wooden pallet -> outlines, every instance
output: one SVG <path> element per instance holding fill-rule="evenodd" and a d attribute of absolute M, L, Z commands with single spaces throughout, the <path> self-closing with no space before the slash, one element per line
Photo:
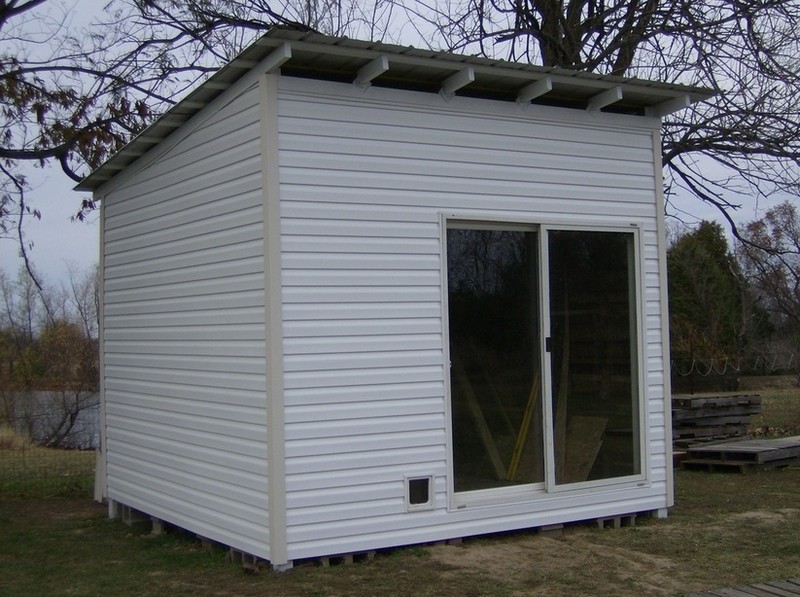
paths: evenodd
<path fill-rule="evenodd" d="M 800 578 L 783 581 L 776 581 L 724 589 L 718 589 L 705 592 L 690 593 L 685 597 L 751 597 L 755 596 L 768 597 L 790 597 L 800 595 Z"/>
<path fill-rule="evenodd" d="M 761 397 L 757 394 L 699 394 L 690 396 L 678 395 L 672 397 L 672 416 L 673 440 L 678 447 L 691 446 L 692 440 L 705 441 L 746 436 L 753 416 L 758 415 L 761 410 Z"/>
<path fill-rule="evenodd" d="M 700 394 L 695 395 L 677 395 L 672 397 L 672 403 L 673 407 L 686 408 L 693 409 L 707 407 L 719 407 L 757 405 L 761 405 L 761 397 L 757 394 L 736 394 L 732 395 Z"/>
<path fill-rule="evenodd" d="M 778 468 L 800 463 L 800 436 L 785 438 L 748 440 L 724 442 L 707 445 L 693 446 L 687 449 L 687 456 L 681 463 L 682 467 L 688 469 L 717 470 L 737 470 L 741 472 L 772 468 Z"/>

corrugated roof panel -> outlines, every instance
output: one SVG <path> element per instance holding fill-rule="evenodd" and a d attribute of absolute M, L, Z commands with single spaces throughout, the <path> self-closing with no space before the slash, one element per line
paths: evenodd
<path fill-rule="evenodd" d="M 622 99 L 606 109 L 642 115 L 656 106 L 656 116 L 711 97 L 715 92 L 708 89 L 633 79 L 484 58 L 331 36 L 276 27 L 272 29 L 218 71 L 81 182 L 76 190 L 95 190 L 171 133 L 279 47 L 288 42 L 291 48 L 291 56 L 282 66 L 282 74 L 353 82 L 362 67 L 382 54 L 389 58 L 389 70 L 373 79 L 372 84 L 377 85 L 438 92 L 444 80 L 469 65 L 474 70 L 474 81 L 456 92 L 460 94 L 514 101 L 520 89 L 545 78 L 551 79 L 552 89 L 534 99 L 538 103 L 586 108 L 593 96 L 618 86 L 622 88 Z"/>

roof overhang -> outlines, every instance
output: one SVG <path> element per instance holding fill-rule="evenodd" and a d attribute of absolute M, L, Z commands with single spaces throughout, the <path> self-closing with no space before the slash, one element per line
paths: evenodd
<path fill-rule="evenodd" d="M 88 191 L 95 190 L 159 143 L 258 64 L 265 73 L 280 70 L 282 75 L 314 78 L 347 82 L 363 87 L 374 85 L 440 93 L 446 99 L 458 95 L 561 106 L 592 111 L 602 110 L 644 116 L 661 117 L 713 96 L 715 92 L 709 89 L 626 78 L 434 51 L 374 42 L 368 42 L 276 27 L 270 30 L 179 102 L 77 185 L 75 190 Z"/>

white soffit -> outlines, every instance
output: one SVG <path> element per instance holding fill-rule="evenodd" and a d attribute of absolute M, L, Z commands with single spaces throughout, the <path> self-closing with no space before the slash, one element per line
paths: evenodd
<path fill-rule="evenodd" d="M 653 117 L 661 117 L 713 96 L 714 92 L 708 89 L 611 76 L 441 52 L 327 36 L 321 34 L 275 27 L 218 71 L 76 186 L 76 190 L 95 190 L 165 138 L 251 69 L 258 67 L 267 72 L 280 71 L 283 76 L 299 76 L 352 83 L 362 88 L 377 85 L 439 93 L 447 100 L 458 94 L 524 103 L 532 102 L 596 111 L 608 109 L 618 112 Z"/>

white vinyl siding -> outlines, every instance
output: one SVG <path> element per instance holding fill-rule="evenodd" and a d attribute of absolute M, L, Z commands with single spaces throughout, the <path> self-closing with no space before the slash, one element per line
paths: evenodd
<path fill-rule="evenodd" d="M 267 454 L 264 254 L 258 89 L 252 82 L 234 87 L 141 160 L 112 183 L 102 201 L 104 217 L 104 365 L 109 498 L 214 540 L 262 557 L 269 557 L 267 519 Z"/>
<path fill-rule="evenodd" d="M 281 227 L 285 380 L 287 522 L 290 559 L 352 551 L 662 508 L 666 507 L 666 460 L 661 308 L 659 290 L 656 197 L 652 133 L 658 121 L 456 97 L 449 103 L 436 95 L 372 88 L 364 92 L 348 85 L 282 78 L 279 104 Z M 637 226 L 643 237 L 642 280 L 645 414 L 649 483 L 539 496 L 507 504 L 454 510 L 448 509 L 446 377 L 441 240 L 443 217 L 600 226 Z M 434 476 L 434 510 L 405 512 L 405 476 Z"/>

